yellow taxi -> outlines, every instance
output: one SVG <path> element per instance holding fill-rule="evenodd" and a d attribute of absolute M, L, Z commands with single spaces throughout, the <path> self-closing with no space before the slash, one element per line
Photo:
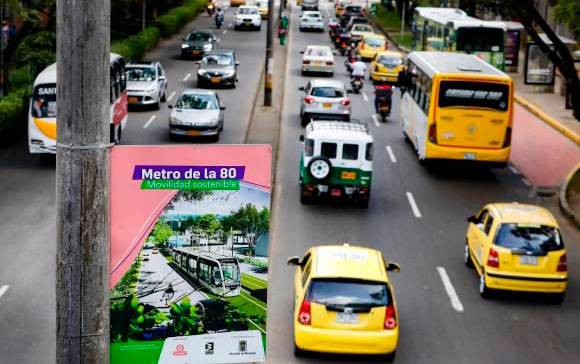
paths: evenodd
<path fill-rule="evenodd" d="M 230 6 L 233 7 L 237 7 L 241 6 L 246 5 L 246 0 L 230 0 Z"/>
<path fill-rule="evenodd" d="M 563 301 L 567 286 L 567 271 L 566 252 L 557 221 L 549 211 L 539 206 L 514 203 L 494 203 L 486 205 L 478 214 L 468 218 L 467 240 L 464 250 L 464 262 L 469 267 L 474 267 L 480 277 L 479 292 L 483 298 L 490 298 L 496 290 L 520 291 L 550 293 L 557 304 Z"/>
<path fill-rule="evenodd" d="M 377 82 L 396 83 L 398 79 L 398 74 L 404 69 L 403 56 L 401 53 L 393 51 L 381 51 L 376 54 L 369 68 L 369 75 L 372 81 Z"/>
<path fill-rule="evenodd" d="M 319 246 L 309 249 L 303 257 L 290 257 L 287 264 L 296 266 L 294 281 L 294 328 L 295 354 L 300 355 L 308 351 L 331 353 L 385 355 L 387 360 L 394 360 L 399 334 L 399 321 L 394 291 L 387 274 L 388 271 L 400 272 L 399 264 L 384 261 L 380 251 L 346 244 Z"/>
<path fill-rule="evenodd" d="M 357 48 L 357 52 L 363 60 L 372 60 L 379 51 L 388 50 L 388 44 L 386 39 L 383 35 L 377 34 L 371 34 L 363 36 L 363 37 L 358 44 Z"/>
<path fill-rule="evenodd" d="M 257 0 L 255 3 L 255 4 L 258 8 L 259 13 L 260 13 L 262 19 L 266 19 L 268 18 L 269 6 L 268 0 Z"/>

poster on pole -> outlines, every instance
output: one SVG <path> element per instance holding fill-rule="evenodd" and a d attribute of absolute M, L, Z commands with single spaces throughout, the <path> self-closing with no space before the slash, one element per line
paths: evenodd
<path fill-rule="evenodd" d="M 111 153 L 111 289 L 110 364 L 256 363 L 265 361 L 269 230 L 271 190 L 271 145 L 195 145 L 169 146 L 116 146 Z"/>

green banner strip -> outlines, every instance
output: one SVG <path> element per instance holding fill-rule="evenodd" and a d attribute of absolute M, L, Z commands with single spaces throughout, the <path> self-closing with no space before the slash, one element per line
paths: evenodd
<path fill-rule="evenodd" d="M 195 180 L 192 179 L 188 180 L 142 180 L 141 189 L 148 190 L 179 190 L 200 191 L 227 190 L 236 191 L 240 189 L 240 181 L 233 179 L 200 180 Z"/>

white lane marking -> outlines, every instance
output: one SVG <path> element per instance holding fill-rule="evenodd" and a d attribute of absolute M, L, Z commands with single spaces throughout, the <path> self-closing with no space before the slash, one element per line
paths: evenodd
<path fill-rule="evenodd" d="M 531 186 L 531 182 L 524 177 L 521 178 L 521 179 L 523 183 L 527 186 Z"/>
<path fill-rule="evenodd" d="M 377 114 L 373 114 L 372 117 L 372 118 L 374 122 L 377 127 L 380 127 L 380 124 L 376 115 Z"/>
<path fill-rule="evenodd" d="M 227 30 L 228 29 L 224 30 L 222 34 L 225 35 L 227 32 Z"/>
<path fill-rule="evenodd" d="M 413 196 L 410 192 L 406 192 L 406 195 L 411 206 L 413 213 L 416 218 L 421 218 L 422 216 L 420 212 Z"/>
<path fill-rule="evenodd" d="M 144 126 L 142 127 L 144 128 L 148 128 L 152 122 L 156 119 L 157 115 L 152 115 L 148 120 Z"/>
<path fill-rule="evenodd" d="M 362 95 L 364 99 L 364 100 L 368 102 L 368 97 L 364 91 L 362 91 Z"/>
<path fill-rule="evenodd" d="M 444 267 L 437 267 L 437 270 L 443 283 L 445 289 L 450 299 L 452 306 L 455 310 L 459 312 L 463 312 L 463 306 L 450 280 Z"/>
<path fill-rule="evenodd" d="M 391 147 L 387 145 L 386 148 L 386 150 L 389 155 L 389 157 L 392 163 L 397 163 L 396 157 L 395 156 L 393 152 Z"/>
<path fill-rule="evenodd" d="M 509 166 L 508 168 L 515 174 L 519 175 L 520 173 L 514 166 L 510 165 Z"/>
<path fill-rule="evenodd" d="M 176 93 L 174 90 L 169 96 L 166 101 L 168 102 L 172 100 L 176 95 Z"/>
<path fill-rule="evenodd" d="M 182 81 L 185 82 L 191 77 L 191 73 L 188 73 L 183 79 Z"/>
<path fill-rule="evenodd" d="M 9 287 L 9 285 L 3 285 L 1 286 L 0 287 L 0 297 L 2 297 L 8 289 Z"/>

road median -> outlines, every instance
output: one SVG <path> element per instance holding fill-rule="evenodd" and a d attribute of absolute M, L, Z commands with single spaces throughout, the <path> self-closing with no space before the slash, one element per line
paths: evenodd
<path fill-rule="evenodd" d="M 580 229 L 580 163 L 578 163 L 574 169 L 569 173 L 560 189 L 559 198 L 560 206 L 563 212 L 569 219 L 573 221 L 576 227 Z"/>

